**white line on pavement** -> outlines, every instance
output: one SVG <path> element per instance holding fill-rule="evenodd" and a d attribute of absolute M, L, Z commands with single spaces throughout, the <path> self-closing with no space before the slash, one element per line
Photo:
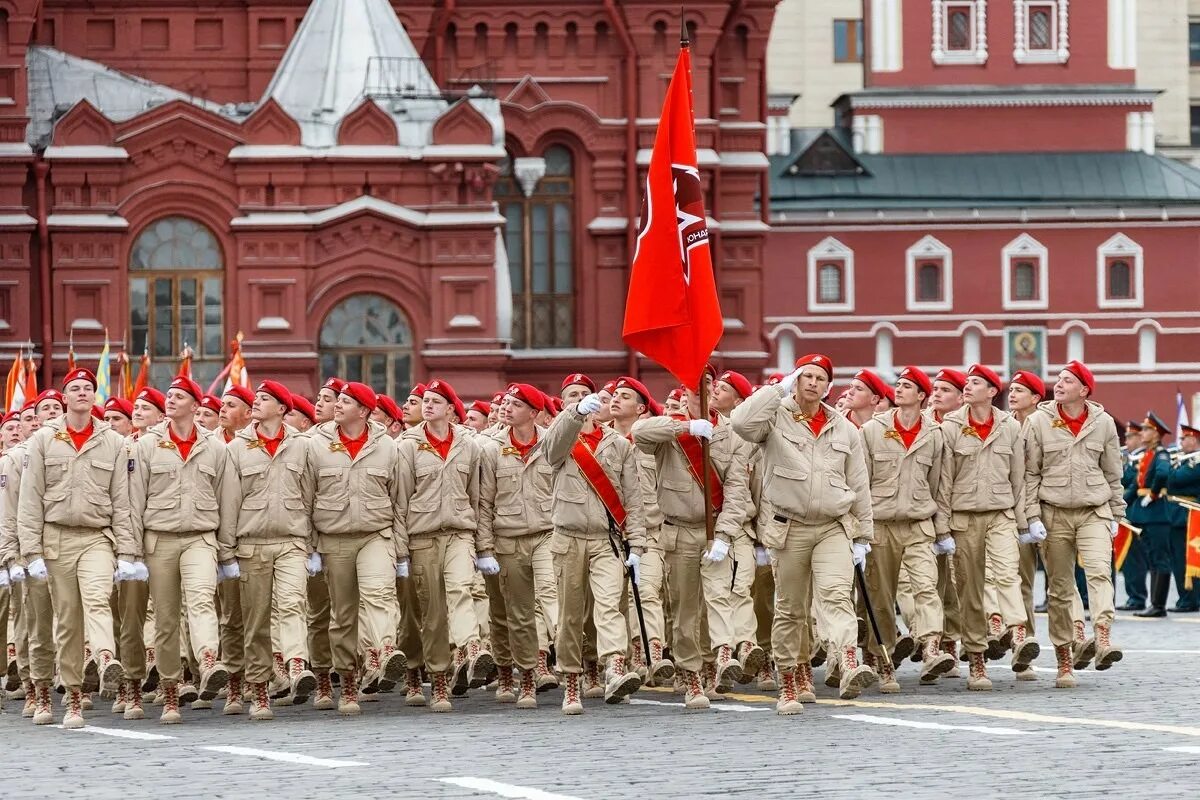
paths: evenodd
<path fill-rule="evenodd" d="M 369 766 L 366 762 L 317 758 L 300 754 L 233 746 L 204 746 L 199 749 L 236 755 L 242 755 L 264 759 L 304 765 L 335 768 L 340 767 Z"/>
<path fill-rule="evenodd" d="M 1170 747 L 1164 748 L 1165 751 L 1170 752 L 1189 754 L 1200 754 L 1200 747 L 1196 746 L 1176 746 L 1174 747 Z"/>
<path fill-rule="evenodd" d="M 710 706 L 711 709 L 721 711 L 744 712 L 770 712 L 771 709 L 754 707 L 741 705 L 735 705 L 715 703 Z M 683 702 L 668 702 L 637 698 L 630 698 L 629 704 L 683 707 Z"/>
<path fill-rule="evenodd" d="M 1026 735 L 1030 732 L 1012 728 L 964 725 L 956 725 L 900 719 L 862 714 L 851 714 L 845 715 L 833 714 L 833 718 L 874 724 L 936 730 L 967 731 L 986 734 L 1004 736 Z"/>
<path fill-rule="evenodd" d="M 142 740 L 168 740 L 176 738 L 168 735 L 148 733 L 134 730 L 122 729 L 113 729 L 90 725 L 85 725 L 83 728 L 71 730 L 94 733 L 119 738 Z M 53 726 L 63 730 L 62 724 Z"/>
<path fill-rule="evenodd" d="M 1150 654 L 1177 655 L 1200 655 L 1200 650 L 1174 649 L 1123 649 L 1123 653 Z"/>
<path fill-rule="evenodd" d="M 499 782 L 484 778 L 464 777 L 438 778 L 439 782 L 455 785 L 464 788 L 495 794 L 516 800 L 581 800 L 577 797 L 547 792 L 533 788 Z"/>

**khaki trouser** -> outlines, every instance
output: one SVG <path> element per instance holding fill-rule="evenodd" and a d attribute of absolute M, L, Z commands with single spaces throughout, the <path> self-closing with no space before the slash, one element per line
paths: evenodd
<path fill-rule="evenodd" d="M 490 597 L 490 624 L 493 655 L 497 664 L 503 666 L 515 665 L 522 670 L 532 670 L 537 664 L 539 645 L 535 588 L 534 553 L 540 544 L 552 536 L 548 533 L 536 533 L 517 537 L 499 536 L 495 538 L 495 553 L 501 569 L 493 584 L 496 590 Z"/>
<path fill-rule="evenodd" d="M 536 617 L 539 650 L 548 651 L 556 636 L 558 616 L 558 599 L 554 556 L 551 550 L 552 532 L 547 532 L 540 535 L 533 552 L 534 585 Z"/>
<path fill-rule="evenodd" d="M 117 598 L 117 637 L 118 655 L 125 672 L 127 679 L 140 682 L 146 678 L 146 664 L 144 631 L 147 615 L 150 592 L 149 581 L 125 581 L 117 584 L 115 593 Z M 151 560 L 147 556 L 147 564 Z"/>
<path fill-rule="evenodd" d="M 398 614 L 396 640 L 410 667 L 415 669 L 424 663 L 424 654 L 416 611 L 417 605 L 411 579 L 397 578 L 395 582 Z"/>
<path fill-rule="evenodd" d="M 1109 520 L 1101 518 L 1094 509 L 1064 509 L 1042 504 L 1042 520 L 1049 534 L 1043 544 L 1048 582 L 1050 637 L 1055 647 L 1071 643 L 1073 635 L 1074 603 L 1079 599 L 1074 576 L 1077 555 L 1085 571 L 1089 594 L 1089 607 L 1094 627 L 1100 624 L 1111 625 L 1114 618 L 1114 591 L 1112 583 L 1112 549 Z"/>
<path fill-rule="evenodd" d="M 752 588 L 753 608 L 756 619 L 756 638 L 758 645 L 764 649 L 767 653 L 771 653 L 771 631 L 773 623 L 775 600 L 775 581 L 773 567 L 769 564 L 762 567 L 756 566 Z"/>
<path fill-rule="evenodd" d="M 111 594 L 116 561 L 111 542 L 101 531 L 62 530 L 57 558 L 45 560 L 48 571 L 49 587 L 56 621 L 54 633 L 60 675 L 65 688 L 76 690 L 82 688 L 84 664 L 84 645 L 87 641 L 95 654 L 105 651 L 115 654 L 114 630 L 109 598 Z"/>
<path fill-rule="evenodd" d="M 245 656 L 245 633 L 244 620 L 241 602 L 241 589 L 239 580 L 221 580 L 216 587 L 219 605 L 219 636 L 221 661 L 228 670 L 231 676 L 244 676 L 246 663 Z M 190 641 L 194 643 L 198 633 L 189 627 Z"/>
<path fill-rule="evenodd" d="M 10 586 L 0 587 L 0 645 L 3 649 L 3 655 L 0 655 L 0 694 L 3 690 L 4 676 L 8 668 L 8 643 L 15 643 L 15 639 L 10 630 L 10 618 L 11 600 L 13 593 Z M 0 569 L 5 569 L 4 565 L 0 564 Z"/>
<path fill-rule="evenodd" d="M 621 610 L 621 598 L 626 575 L 623 560 L 614 555 L 608 537 L 578 537 L 556 531 L 550 544 L 555 560 L 559 614 L 557 625 L 556 650 L 558 669 L 565 674 L 578 674 L 583 672 L 584 645 L 583 640 L 589 595 L 592 600 L 592 618 L 595 628 L 595 646 L 598 659 L 605 662 L 611 656 L 625 653 L 628 641 L 626 626 Z"/>
<path fill-rule="evenodd" d="M 183 680 L 180 633 L 181 615 L 186 616 L 191 647 L 197 656 L 207 649 L 216 654 L 221 643 L 214 600 L 217 590 L 217 554 L 215 533 L 194 534 L 159 534 L 153 548 L 146 556 L 146 564 L 150 574 L 149 587 L 156 610 L 156 655 L 159 672 L 164 682 L 179 682 Z M 237 582 L 224 582 L 235 587 Z"/>
<path fill-rule="evenodd" d="M 712 649 L 737 644 L 734 635 L 734 606 L 731 585 L 733 578 L 733 561 L 729 557 L 715 564 L 702 560 L 701 556 L 708 547 L 704 526 L 688 527 L 664 522 L 659 539 L 664 551 L 667 591 L 676 610 L 672 655 L 677 666 L 691 672 L 698 672 Z M 707 620 L 708 642 L 702 641 L 701 615 Z"/>
<path fill-rule="evenodd" d="M 321 542 L 323 562 L 328 586 L 331 611 L 329 633 L 334 668 L 344 677 L 357 668 L 361 631 L 363 640 L 373 648 L 382 648 L 393 643 L 396 628 L 395 553 L 392 541 L 375 532 L 353 535 L 322 536 Z"/>
<path fill-rule="evenodd" d="M 808 622 L 811 600 L 815 597 L 817 624 L 821 635 L 839 652 L 856 644 L 857 628 L 852 592 L 854 570 L 849 536 L 840 521 L 812 524 L 789 520 L 784 545 L 773 552 L 777 588 L 772 638 L 775 659 L 782 669 L 789 669 L 811 658 L 812 636 Z"/>
<path fill-rule="evenodd" d="M 752 589 L 756 574 L 756 565 L 753 540 L 748 534 L 744 533 L 734 538 L 729 555 L 735 565 L 731 585 L 733 640 L 736 644 L 756 641 L 757 624 L 754 599 L 752 595 Z"/>
<path fill-rule="evenodd" d="M 39 580 L 27 576 L 23 583 L 25 592 L 23 614 L 26 618 L 25 629 L 28 641 L 27 655 L 28 659 L 29 677 L 36 682 L 49 682 L 53 680 L 55 667 L 54 618 L 54 608 L 51 596 L 49 580 Z"/>
<path fill-rule="evenodd" d="M 271 543 L 243 543 L 238 546 L 243 616 L 246 640 L 246 680 L 252 683 L 270 682 L 274 676 L 273 665 L 273 652 L 281 652 L 286 660 L 306 658 L 307 551 L 304 544 L 293 539 Z M 272 614 L 276 608 L 278 612 L 278 650 L 272 640 Z"/>
<path fill-rule="evenodd" d="M 410 539 L 409 545 L 411 564 L 408 591 L 408 614 L 414 618 L 427 671 L 431 673 L 445 672 L 451 665 L 451 647 L 463 646 L 479 636 L 471 587 L 476 573 L 473 560 L 473 538 L 470 533 L 459 532 L 420 536 Z"/>
<path fill-rule="evenodd" d="M 897 595 L 897 584 L 902 565 L 909 578 L 910 591 L 914 602 L 912 614 L 906 622 L 913 637 L 922 641 L 933 635 L 940 644 L 942 624 L 942 606 L 937 587 L 937 561 L 932 549 L 934 530 L 931 521 L 885 521 L 875 520 L 875 538 L 867 563 L 866 575 L 871 595 L 872 605 L 884 644 L 890 655 L 896 644 L 895 600 Z M 869 637 L 869 651 L 879 657 L 883 653 L 873 635 Z"/>
<path fill-rule="evenodd" d="M 317 671 L 326 671 L 332 668 L 332 654 L 329 631 L 330 621 L 330 600 L 327 579 L 324 571 L 308 578 L 306 584 L 308 615 L 308 649 L 313 669 Z"/>
<path fill-rule="evenodd" d="M 18 675 L 19 680 L 24 682 L 30 678 L 29 657 L 29 615 L 25 612 L 26 604 L 24 583 L 30 580 L 27 576 L 24 582 L 17 584 L 13 584 L 10 601 L 10 621 L 13 625 L 12 640 L 15 646 Z"/>
<path fill-rule="evenodd" d="M 954 574 L 961 614 L 962 641 L 968 653 L 986 652 L 988 637 L 988 621 L 985 605 L 986 568 L 989 552 L 997 554 L 992 564 L 998 569 L 995 575 L 1002 615 L 1006 625 L 1023 623 L 1024 613 L 1017 577 L 1017 532 L 1010 511 L 994 511 L 990 512 L 955 512 L 955 516 L 965 521 L 967 529 L 954 531 L 956 550 L 954 557 Z"/>
<path fill-rule="evenodd" d="M 475 621 L 476 621 L 475 636 L 485 639 L 490 636 L 489 607 L 489 598 L 486 581 L 482 573 L 475 571 L 470 588 L 470 593 Z M 465 641 L 458 644 L 465 644 Z"/>
<path fill-rule="evenodd" d="M 663 609 L 665 569 L 664 554 L 659 548 L 649 548 L 642 554 L 639 564 L 639 581 L 638 588 L 648 640 L 665 642 L 664 629 L 665 623 Z M 630 643 L 641 641 L 641 628 L 632 594 L 628 594 L 625 611 Z"/>
<path fill-rule="evenodd" d="M 945 555 L 936 556 L 937 568 L 937 588 L 942 607 L 942 630 L 944 642 L 958 642 L 961 638 L 959 601 L 954 579 L 952 557 Z M 900 609 L 900 616 L 910 631 L 915 627 L 916 606 L 908 573 L 902 564 L 897 583 L 897 604 Z"/>

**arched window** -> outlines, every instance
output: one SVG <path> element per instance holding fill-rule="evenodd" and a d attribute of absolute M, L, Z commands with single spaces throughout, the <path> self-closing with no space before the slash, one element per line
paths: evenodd
<path fill-rule="evenodd" d="M 843 276 L 843 271 L 841 263 L 825 263 L 820 266 L 818 295 L 820 303 L 844 303 Z"/>
<path fill-rule="evenodd" d="M 319 337 L 321 374 L 364 383 L 376 391 L 399 399 L 412 385 L 413 336 L 409 320 L 402 310 L 384 297 L 373 294 L 358 294 L 347 298 L 329 312 L 322 324 Z"/>
<path fill-rule="evenodd" d="M 177 371 L 180 353 L 187 344 L 193 351 L 192 371 L 197 381 L 205 385 L 216 377 L 224 363 L 225 337 L 223 322 L 223 256 L 218 242 L 212 231 L 197 221 L 181 216 L 163 217 L 148 225 L 135 240 L 129 258 L 131 355 L 134 359 L 145 350 L 152 358 L 151 382 L 164 386 Z"/>
<path fill-rule="evenodd" d="M 572 155 L 566 147 L 555 145 L 546 149 L 540 158 L 506 159 L 495 193 L 506 219 L 505 235 L 513 297 L 513 347 L 524 349 L 562 348 L 575 346 L 574 262 L 573 239 L 574 217 L 574 184 Z"/>
<path fill-rule="evenodd" d="M 1108 267 L 1108 294 L 1111 299 L 1129 299 L 1133 298 L 1132 281 L 1132 272 L 1129 262 L 1123 259 L 1116 259 L 1109 262 Z"/>
<path fill-rule="evenodd" d="M 1037 299 L 1036 292 L 1037 267 L 1032 261 L 1019 261 L 1014 264 L 1012 292 L 1013 299 L 1019 301 L 1031 301 Z"/>
<path fill-rule="evenodd" d="M 942 294 L 942 271 L 940 263 L 931 261 L 920 264 L 918 272 L 917 299 L 923 302 L 939 302 L 943 299 Z"/>

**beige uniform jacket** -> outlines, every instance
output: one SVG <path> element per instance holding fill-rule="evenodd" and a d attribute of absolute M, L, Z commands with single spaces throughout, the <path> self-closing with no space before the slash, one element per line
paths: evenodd
<path fill-rule="evenodd" d="M 894 424 L 897 409 L 891 409 L 877 414 L 861 428 L 866 454 L 866 461 L 870 483 L 874 519 L 886 521 L 917 521 L 932 520 L 933 532 L 940 535 L 950 532 L 948 515 L 940 510 L 936 502 L 941 474 L 944 442 L 941 429 L 922 416 L 920 429 L 910 448 L 906 448 Z"/>
<path fill-rule="evenodd" d="M 337 422 L 330 421 L 313 427 L 303 442 L 307 447 L 307 468 L 313 487 L 313 507 L 311 519 L 317 542 L 317 551 L 326 552 L 338 546 L 332 542 L 327 547 L 324 540 L 338 536 L 375 533 L 392 542 L 398 559 L 408 558 L 402 510 L 406 498 L 402 495 L 399 474 L 399 455 L 395 442 L 387 436 L 385 426 L 372 420 L 367 423 L 368 439 L 353 459 L 340 439 Z"/>
<path fill-rule="evenodd" d="M 142 542 L 144 554 L 153 553 L 160 536 L 164 534 L 206 534 L 205 539 L 214 547 L 220 522 L 219 493 L 225 458 L 225 446 L 220 436 L 196 427 L 196 439 L 185 462 L 169 434 L 167 420 L 146 430 L 137 440 L 125 439 L 132 470 L 129 474 L 130 516 L 134 534 Z"/>
<path fill-rule="evenodd" d="M 1019 531 L 1027 529 L 1024 501 L 1025 468 L 1021 426 L 1010 413 L 993 408 L 993 425 L 986 441 L 982 442 L 968 422 L 969 407 L 964 406 L 947 415 L 941 426 L 945 442 L 939 491 L 939 504 L 950 513 L 950 530 L 965 530 L 966 523 L 956 520 L 956 512 L 1011 511 Z"/>
<path fill-rule="evenodd" d="M 839 520 L 854 541 L 873 541 L 873 522 L 868 481 L 861 436 L 855 425 L 830 406 L 822 404 L 827 421 L 815 437 L 793 396 L 783 398 L 776 387 L 763 387 L 732 411 L 731 420 L 734 431 L 747 441 L 762 445 L 762 505 L 774 513 L 808 524 L 823 524 Z"/>
<path fill-rule="evenodd" d="M 1045 401 L 1027 420 L 1024 428 L 1025 476 L 1025 514 L 1028 519 L 1041 519 L 1041 503 L 1069 509 L 1095 508 L 1101 518 L 1124 520 L 1126 507 L 1121 482 L 1123 466 L 1114 420 L 1098 403 L 1087 402 L 1087 417 L 1077 436 L 1072 435 L 1054 401 Z"/>
<path fill-rule="evenodd" d="M 130 519 L 128 469 L 130 464 L 122 437 L 103 421 L 92 420 L 93 433 L 77 452 L 62 417 L 46 422 L 27 442 L 17 515 L 17 528 L 22 556 L 28 561 L 38 557 L 57 559 L 60 537 L 73 534 L 71 529 L 102 532 L 112 542 L 115 553 L 121 560 L 134 561 L 141 557 L 142 546 L 133 532 Z"/>
<path fill-rule="evenodd" d="M 482 531 L 479 526 L 480 440 L 468 426 L 454 425 L 452 443 L 444 461 L 426 437 L 426 423 L 422 422 L 406 431 L 397 441 L 402 504 L 401 509 L 406 535 L 406 549 L 408 539 L 442 533 L 469 533 L 474 536 L 477 554 L 492 551 L 491 530 Z"/>
<path fill-rule="evenodd" d="M 294 540 L 299 548 L 311 554 L 316 547 L 312 518 L 314 490 L 314 476 L 308 468 L 308 437 L 284 424 L 284 437 L 272 458 L 258 436 L 257 425 L 253 423 L 240 431 L 226 447 L 225 462 L 220 488 L 221 519 L 218 540 L 220 561 L 227 562 L 236 557 L 239 545 L 252 545 Z"/>
<path fill-rule="evenodd" d="M 494 537 L 511 537 L 550 532 L 553 526 L 551 518 L 554 469 L 546 461 L 542 446 L 547 429 L 538 427 L 536 431 L 536 443 L 524 461 L 512 445 L 508 428 L 485 431 L 477 440 L 480 445 L 479 516 L 480 538 L 491 541 Z"/>
<path fill-rule="evenodd" d="M 659 416 L 637 421 L 633 428 L 634 441 L 639 449 L 653 456 L 657 467 L 659 504 L 665 519 L 691 527 L 705 525 L 703 490 L 695 478 L 677 437 L 681 434 L 689 435 L 687 419 Z M 715 515 L 715 534 L 729 544 L 739 535 L 749 515 L 749 487 L 747 463 L 751 452 L 751 445 L 736 435 L 728 423 L 721 419 L 714 430 L 710 445 L 710 457 L 713 468 L 722 484 L 723 505 Z"/>
<path fill-rule="evenodd" d="M 564 534 L 581 538 L 607 536 L 609 532 L 608 513 L 570 454 L 578 438 L 586 419 L 575 413 L 576 404 L 572 404 L 557 416 L 547 431 L 543 446 L 547 461 L 555 470 L 554 495 L 552 518 L 555 530 Z M 636 449 L 626 438 L 611 428 L 602 427 L 603 435 L 593 454 L 619 496 L 626 515 L 625 536 L 631 547 L 645 548 L 647 544 L 645 514 Z"/>
<path fill-rule="evenodd" d="M 0 457 L 0 567 L 7 567 L 17 564 L 25 565 L 21 557 L 16 523 L 19 493 L 26 443 L 22 442 L 7 450 Z"/>

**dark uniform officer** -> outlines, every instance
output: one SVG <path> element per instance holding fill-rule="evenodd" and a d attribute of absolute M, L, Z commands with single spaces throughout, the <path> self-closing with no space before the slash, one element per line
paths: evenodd
<path fill-rule="evenodd" d="M 1170 521 L 1168 516 L 1167 483 L 1171 469 L 1170 457 L 1161 441 L 1170 434 L 1170 429 L 1155 413 L 1149 412 L 1143 425 L 1142 437 L 1146 450 L 1137 468 L 1136 479 L 1125 491 L 1129 522 L 1142 530 L 1141 539 L 1151 580 L 1150 603 L 1146 610 L 1134 613 L 1140 617 L 1161 617 L 1166 615 L 1166 601 L 1169 590 L 1171 570 L 1169 548 Z"/>
<path fill-rule="evenodd" d="M 1186 577 L 1187 533 L 1188 509 L 1176 502 L 1170 502 L 1168 513 L 1170 522 L 1169 545 L 1170 560 L 1179 598 L 1176 605 L 1168 610 L 1183 613 L 1200 611 L 1200 586 L 1194 585 L 1192 589 L 1185 589 Z M 1200 504 L 1200 429 L 1189 426 L 1181 426 L 1180 452 L 1168 479 L 1168 493 L 1170 498 L 1178 498 Z"/>

